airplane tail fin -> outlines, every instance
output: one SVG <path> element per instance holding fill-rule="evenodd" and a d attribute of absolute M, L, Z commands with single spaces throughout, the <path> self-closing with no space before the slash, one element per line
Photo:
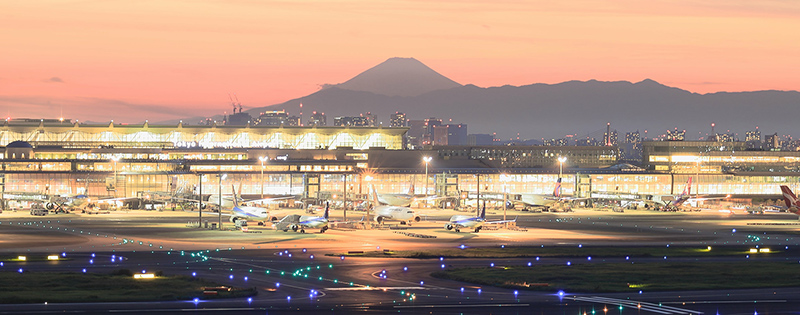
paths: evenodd
<path fill-rule="evenodd" d="M 691 195 L 692 177 L 689 177 L 689 178 L 686 185 L 684 190 L 681 195 L 681 197 L 687 197 Z"/>
<path fill-rule="evenodd" d="M 326 205 L 324 213 L 323 218 L 327 220 L 329 217 L 329 202 L 326 202 Z"/>
<path fill-rule="evenodd" d="M 374 185 L 370 185 L 372 197 L 373 207 L 376 207 L 380 205 L 378 198 L 378 195 Z"/>
<path fill-rule="evenodd" d="M 233 202 L 234 207 L 238 207 L 239 205 L 238 200 L 238 196 L 239 196 L 236 191 L 234 185 L 232 184 Z M 222 206 L 220 203 L 220 208 L 222 208 Z"/>
<path fill-rule="evenodd" d="M 553 194 L 554 197 L 561 197 L 561 178 L 558 178 Z"/>
<path fill-rule="evenodd" d="M 800 202 L 797 198 L 796 196 L 788 186 L 782 185 L 780 187 L 783 195 L 784 201 L 788 209 L 790 209 L 793 207 L 798 207 L 798 203 Z"/>

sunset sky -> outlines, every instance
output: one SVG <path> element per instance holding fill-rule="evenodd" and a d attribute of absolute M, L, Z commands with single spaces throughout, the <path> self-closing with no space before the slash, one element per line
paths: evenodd
<path fill-rule="evenodd" d="M 487 1 L 301 1 L 213 0 L 71 1 L 0 1 L 0 116 L 56 119 L 60 116 L 81 120 L 138 122 L 220 114 L 230 110 L 228 95 L 235 93 L 246 108 L 270 105 L 313 93 L 324 83 L 340 83 L 391 57 L 413 57 L 455 81 L 484 87 L 561 82 L 571 80 L 639 81 L 646 78 L 694 92 L 777 90 L 800 90 L 800 1 L 751 0 Z"/>

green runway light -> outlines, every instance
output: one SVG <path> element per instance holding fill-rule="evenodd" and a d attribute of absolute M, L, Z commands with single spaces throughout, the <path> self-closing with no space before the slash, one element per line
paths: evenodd
<path fill-rule="evenodd" d="M 333 283 L 334 281 L 334 283 L 338 283 L 338 279 L 334 279 Z"/>
<path fill-rule="evenodd" d="M 322 279 L 323 281 L 323 277 L 321 275 L 318 279 L 321 281 Z"/>
<path fill-rule="evenodd" d="M 329 264 L 328 268 L 329 266 L 329 268 L 333 268 L 332 264 Z"/>

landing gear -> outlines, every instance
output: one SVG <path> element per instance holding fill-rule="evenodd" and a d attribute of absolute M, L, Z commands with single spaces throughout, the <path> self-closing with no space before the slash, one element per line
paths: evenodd
<path fill-rule="evenodd" d="M 476 227 L 478 228 L 475 228 L 474 232 L 477 233 L 480 231 L 481 227 Z"/>
<path fill-rule="evenodd" d="M 300 233 L 305 233 L 305 230 L 304 229 L 300 229 Z"/>
<path fill-rule="evenodd" d="M 328 228 L 329 227 L 325 226 L 321 228 L 320 233 L 325 233 L 326 230 L 328 230 Z"/>
<path fill-rule="evenodd" d="M 460 229 L 459 228 L 455 228 L 455 232 L 460 233 Z"/>

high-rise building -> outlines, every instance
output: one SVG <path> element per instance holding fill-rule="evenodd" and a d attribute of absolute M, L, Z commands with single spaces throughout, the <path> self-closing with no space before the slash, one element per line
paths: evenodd
<path fill-rule="evenodd" d="M 405 113 L 397 112 L 393 114 L 392 114 L 390 118 L 390 126 L 393 127 L 406 127 L 407 125 L 407 121 Z"/>
<path fill-rule="evenodd" d="M 466 145 L 468 141 L 467 136 L 467 124 L 447 124 L 447 137 L 448 145 Z"/>
<path fill-rule="evenodd" d="M 288 113 L 283 110 L 279 111 L 270 111 L 262 113 L 261 114 L 256 121 L 255 125 L 262 126 L 278 126 L 282 125 L 291 126 L 299 126 L 299 117 L 295 116 L 290 117 Z"/>
<path fill-rule="evenodd" d="M 666 134 L 665 135 L 665 140 L 670 141 L 684 141 L 685 139 L 685 130 L 678 130 L 677 127 L 673 130 L 667 130 Z"/>
<path fill-rule="evenodd" d="M 757 126 L 755 130 L 751 130 L 746 132 L 746 140 L 744 141 L 756 141 L 760 142 L 761 140 L 761 133 Z"/>
<path fill-rule="evenodd" d="M 368 118 L 361 116 L 343 116 L 339 117 L 334 117 L 334 126 L 343 126 L 364 127 L 369 127 L 370 123 Z"/>
<path fill-rule="evenodd" d="M 315 111 L 314 111 L 308 121 L 308 126 L 325 126 L 327 125 L 327 121 L 326 116 L 324 113 L 319 113 Z"/>
<path fill-rule="evenodd" d="M 640 164 L 642 156 L 642 139 L 640 134 L 638 130 L 634 132 L 626 133 L 624 144 L 621 149 L 623 151 L 621 155 L 622 160 L 634 164 Z"/>
<path fill-rule="evenodd" d="M 735 140 L 735 135 L 732 133 L 720 133 L 716 134 L 716 141 L 719 142 L 734 142 Z"/>
<path fill-rule="evenodd" d="M 793 147 L 793 143 L 794 143 L 793 139 L 791 135 L 781 135 L 780 139 L 781 143 L 781 148 L 782 150 L 791 151 L 796 151 Z"/>
<path fill-rule="evenodd" d="M 442 120 L 434 117 L 429 118 L 424 120 L 425 133 L 422 136 L 422 145 L 432 145 L 433 141 L 434 127 L 442 125 Z"/>
<path fill-rule="evenodd" d="M 781 149 L 781 142 L 780 138 L 777 133 L 774 134 L 765 136 L 765 142 L 764 140 L 765 149 L 769 150 L 776 151 Z"/>
<path fill-rule="evenodd" d="M 366 120 L 366 126 L 372 127 L 376 127 L 378 126 L 377 115 L 370 112 L 365 113 L 367 114 L 361 114 L 361 117 L 364 117 Z"/>
<path fill-rule="evenodd" d="M 762 138 L 760 130 L 759 130 L 757 126 L 755 130 L 753 130 L 747 131 L 745 140 L 747 144 L 748 149 L 755 150 L 761 150 L 763 147 Z"/>

